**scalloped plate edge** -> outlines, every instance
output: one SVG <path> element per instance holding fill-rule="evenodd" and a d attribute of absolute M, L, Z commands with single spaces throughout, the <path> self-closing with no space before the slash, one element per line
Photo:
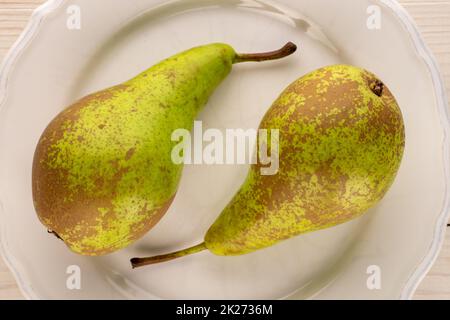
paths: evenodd
<path fill-rule="evenodd" d="M 0 68 L 0 111 L 3 107 L 7 96 L 8 80 L 17 59 L 30 43 L 36 34 L 47 15 L 59 8 L 65 0 L 48 0 L 39 7 L 35 9 L 25 29 L 9 51 L 3 61 Z M 13 255 L 8 248 L 4 230 L 6 224 L 3 223 L 3 207 L 0 198 L 0 255 L 8 268 L 9 268 L 15 279 L 21 292 L 26 299 L 39 299 L 39 296 L 35 293 L 32 285 L 24 274 L 22 266 Z"/>

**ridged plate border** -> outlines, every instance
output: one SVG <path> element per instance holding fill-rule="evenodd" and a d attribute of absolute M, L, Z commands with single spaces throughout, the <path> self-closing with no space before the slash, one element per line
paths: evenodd
<path fill-rule="evenodd" d="M 417 266 L 402 290 L 400 299 L 411 299 L 415 291 L 434 263 L 444 242 L 447 223 L 450 218 L 450 195 L 449 191 L 450 173 L 450 121 L 447 98 L 445 88 L 437 62 L 430 50 L 424 41 L 414 21 L 404 8 L 396 0 L 377 0 L 395 14 L 404 29 L 408 33 L 417 53 L 426 65 L 431 75 L 435 91 L 435 95 L 441 122 L 444 130 L 444 140 L 443 147 L 446 182 L 445 189 L 447 196 L 435 227 L 434 236 L 428 251 L 422 260 Z M 8 80 L 18 58 L 39 32 L 40 27 L 45 21 L 46 16 L 60 8 L 68 0 L 49 0 L 34 11 L 27 26 L 6 56 L 0 68 L 0 110 L 3 106 L 8 93 Z M 2 215 L 2 206 L 0 202 L 0 255 L 13 274 L 23 295 L 28 299 L 40 299 L 35 293 L 31 283 L 24 274 L 23 267 L 9 250 L 3 229 L 6 225 Z"/>

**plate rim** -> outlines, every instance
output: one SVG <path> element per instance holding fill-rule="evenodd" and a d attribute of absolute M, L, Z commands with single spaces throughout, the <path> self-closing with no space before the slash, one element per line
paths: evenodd
<path fill-rule="evenodd" d="M 443 145 L 444 169 L 446 179 L 445 188 L 446 195 L 442 210 L 439 215 L 434 230 L 433 239 L 427 252 L 415 268 L 401 291 L 400 300 L 410 300 L 420 284 L 434 264 L 444 243 L 447 224 L 450 219 L 450 196 L 449 191 L 450 171 L 450 119 L 448 107 L 448 98 L 439 65 L 435 57 L 424 40 L 414 20 L 402 5 L 395 0 L 376 0 L 394 13 L 411 39 L 419 58 L 424 62 L 432 78 L 436 102 L 441 123 L 444 133 Z M 0 111 L 4 106 L 8 92 L 8 81 L 16 61 L 37 34 L 42 24 L 47 16 L 61 7 L 67 0 L 48 0 L 34 10 L 26 27 L 5 56 L 0 67 Z M 4 230 L 5 224 L 1 222 L 3 209 L 0 201 L 0 255 L 13 276 L 23 296 L 27 299 L 40 299 L 34 290 L 21 265 L 15 258 L 8 248 Z"/>
<path fill-rule="evenodd" d="M 59 8 L 66 0 L 47 0 L 33 11 L 28 23 L 24 30 L 5 56 L 0 66 L 0 110 L 3 108 L 7 97 L 8 82 L 9 78 L 12 73 L 15 63 L 21 54 L 31 42 L 32 39 L 37 35 L 39 28 L 49 14 Z M 17 284 L 20 291 L 26 300 L 36 300 L 41 299 L 35 292 L 31 283 L 21 270 L 23 268 L 10 251 L 8 247 L 4 230 L 5 226 L 3 222 L 3 206 L 0 200 L 0 256 L 9 270 L 10 270 Z"/>

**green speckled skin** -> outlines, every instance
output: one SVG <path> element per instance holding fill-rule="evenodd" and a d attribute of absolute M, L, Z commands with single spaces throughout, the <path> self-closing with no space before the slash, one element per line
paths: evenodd
<path fill-rule="evenodd" d="M 190 130 L 196 116 L 216 88 L 231 70 L 236 54 L 230 46 L 223 44 L 214 44 L 192 49 L 163 61 L 124 84 L 96 93 L 82 99 L 58 115 L 47 128 L 41 138 L 37 147 L 33 167 L 33 195 L 35 207 L 43 224 L 58 234 L 74 252 L 85 255 L 103 255 L 125 247 L 146 233 L 165 213 L 176 193 L 183 166 L 172 164 L 171 153 L 175 143 L 170 140 L 173 130 L 184 128 Z"/>
<path fill-rule="evenodd" d="M 297 235 L 338 225 L 360 216 L 382 199 L 393 182 L 401 162 L 405 143 L 404 125 L 401 112 L 393 96 L 385 86 L 381 98 L 370 89 L 370 84 L 377 79 L 373 74 L 355 67 L 340 65 L 324 68 L 307 75 L 289 86 L 267 113 L 261 124 L 261 129 L 280 129 L 280 165 L 278 175 L 262 176 L 258 164 L 252 167 L 245 183 L 208 232 L 205 238 L 206 248 L 218 255 L 240 255 L 273 245 L 280 241 Z"/>

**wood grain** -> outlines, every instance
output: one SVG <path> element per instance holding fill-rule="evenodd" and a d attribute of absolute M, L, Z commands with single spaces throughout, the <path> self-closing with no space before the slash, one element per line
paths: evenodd
<path fill-rule="evenodd" d="M 415 19 L 426 41 L 436 57 L 441 67 L 446 84 L 447 92 L 450 98 L 450 0 L 401 0 L 400 2 Z M 25 27 L 31 14 L 36 7 L 44 2 L 44 0 L 0 0 L 0 61 L 2 59 Z M 446 241 L 439 258 L 430 272 L 421 284 L 415 296 L 416 299 L 450 299 L 450 231 L 446 236 Z M 22 296 L 11 274 L 0 258 L 0 299 L 21 299 Z"/>

